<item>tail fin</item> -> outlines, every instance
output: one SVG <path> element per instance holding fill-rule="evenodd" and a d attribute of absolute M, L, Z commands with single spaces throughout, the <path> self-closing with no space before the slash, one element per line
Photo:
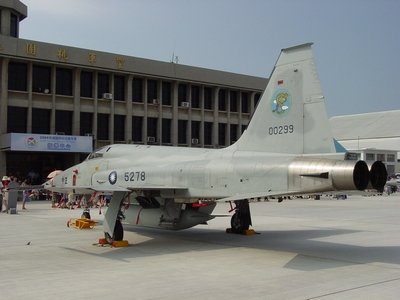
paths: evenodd
<path fill-rule="evenodd" d="M 320 84 L 314 63 L 311 47 L 312 42 L 282 50 L 270 78 L 267 86 L 261 98 L 257 108 L 246 130 L 236 144 L 237 150 L 257 151 L 277 153 L 303 154 L 326 153 L 335 153 L 334 141 L 325 107 L 324 97 L 321 90 Z"/>

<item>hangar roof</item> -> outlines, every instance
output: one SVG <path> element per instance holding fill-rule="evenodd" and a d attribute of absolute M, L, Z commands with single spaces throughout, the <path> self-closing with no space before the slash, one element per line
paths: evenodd
<path fill-rule="evenodd" d="M 340 141 L 346 140 L 390 138 L 400 138 L 400 110 L 395 110 L 391 111 L 387 111 L 370 113 L 352 115 L 338 116 L 330 118 L 330 121 L 333 134 L 336 139 Z"/>

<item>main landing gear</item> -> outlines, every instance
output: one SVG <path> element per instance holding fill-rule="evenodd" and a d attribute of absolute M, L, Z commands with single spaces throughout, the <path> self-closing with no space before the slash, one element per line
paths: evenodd
<path fill-rule="evenodd" d="M 250 210 L 249 203 L 247 199 L 243 200 L 241 200 L 235 201 L 235 207 L 230 211 L 235 210 L 235 212 L 232 217 L 231 220 L 231 228 L 227 229 L 228 234 L 229 233 L 244 234 L 249 230 L 250 225 L 252 225 Z"/>
<path fill-rule="evenodd" d="M 122 241 L 124 233 L 123 228 L 121 221 L 124 217 L 121 211 L 121 207 L 123 199 L 127 196 L 127 192 L 114 192 L 110 203 L 105 215 L 104 222 L 104 229 L 105 239 L 109 245 L 116 241 Z"/>
<path fill-rule="evenodd" d="M 108 244 L 112 244 L 115 241 L 121 241 L 123 240 L 124 232 L 123 227 L 121 221 L 123 217 L 121 212 L 118 215 L 117 221 L 116 219 L 112 238 L 108 232 L 104 232 L 105 238 Z"/>

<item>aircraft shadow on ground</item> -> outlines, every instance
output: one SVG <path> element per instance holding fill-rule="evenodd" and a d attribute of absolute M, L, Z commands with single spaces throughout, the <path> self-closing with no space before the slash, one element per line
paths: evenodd
<path fill-rule="evenodd" d="M 317 239 L 355 233 L 359 231 L 336 229 L 319 229 L 284 231 L 261 231 L 256 235 L 250 236 L 227 234 L 221 230 L 205 228 L 193 228 L 182 231 L 169 231 L 146 228 L 139 228 L 124 224 L 125 234 L 130 242 L 130 246 L 125 248 L 111 248 L 103 253 L 95 253 L 69 248 L 64 248 L 69 250 L 116 260 L 130 262 L 135 258 L 192 252 L 198 254 L 208 251 L 213 251 L 243 247 L 246 248 L 266 251 L 266 259 L 268 259 L 268 251 L 275 251 L 296 254 L 285 266 L 287 268 L 308 271 L 333 268 L 358 264 L 379 263 L 395 264 L 400 265 L 400 246 L 362 246 L 316 240 Z M 237 251 L 238 260 L 246 260 L 242 251 Z"/>

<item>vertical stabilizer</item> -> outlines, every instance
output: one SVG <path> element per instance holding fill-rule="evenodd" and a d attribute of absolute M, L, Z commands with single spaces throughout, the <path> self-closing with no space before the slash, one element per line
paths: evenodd
<path fill-rule="evenodd" d="M 282 50 L 270 78 L 267 86 L 260 100 L 257 108 L 246 130 L 236 144 L 238 150 L 249 151 L 257 151 L 277 153 L 303 154 L 324 153 L 335 153 L 335 148 L 332 134 L 326 111 L 324 98 L 315 66 L 310 43 Z"/>

